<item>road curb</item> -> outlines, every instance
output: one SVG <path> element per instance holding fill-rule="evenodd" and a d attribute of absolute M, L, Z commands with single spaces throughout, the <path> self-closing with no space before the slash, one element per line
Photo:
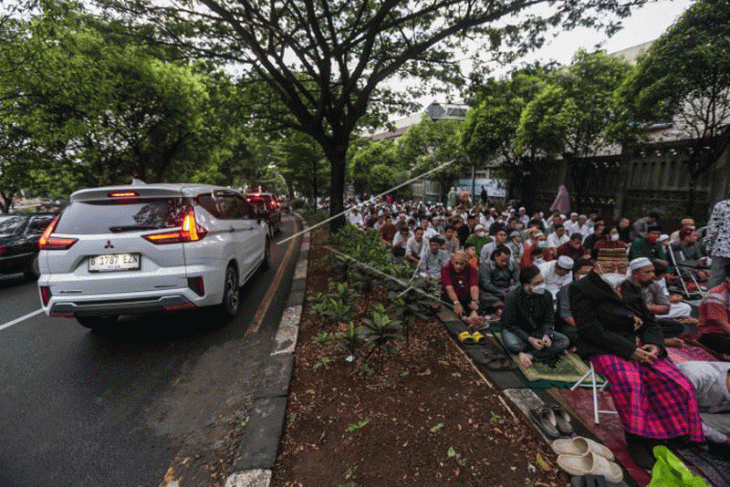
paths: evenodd
<path fill-rule="evenodd" d="M 293 369 L 294 354 L 298 338 L 298 330 L 304 301 L 309 249 L 310 233 L 305 231 L 295 271 L 288 300 L 282 315 L 267 363 L 263 367 L 262 378 L 254 398 L 249 420 L 245 428 L 235 461 L 229 472 L 225 487 L 269 487 L 279 444 L 284 428 L 288 391 Z M 302 223 L 303 230 L 309 228 L 299 215 L 294 214 Z"/>

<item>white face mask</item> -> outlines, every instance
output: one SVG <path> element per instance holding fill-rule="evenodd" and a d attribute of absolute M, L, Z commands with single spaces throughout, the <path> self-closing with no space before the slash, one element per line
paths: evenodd
<path fill-rule="evenodd" d="M 618 241 L 620 236 L 619 234 L 612 234 L 610 237 L 612 241 Z"/>
<path fill-rule="evenodd" d="M 618 287 L 625 279 L 626 281 L 626 276 L 622 274 L 616 273 L 605 273 L 600 276 L 607 283 L 614 289 Z"/>
<path fill-rule="evenodd" d="M 545 263 L 545 260 L 541 258 L 536 258 L 538 259 L 533 259 L 533 264 L 536 265 L 540 264 Z"/>
<path fill-rule="evenodd" d="M 483 237 L 485 236 L 485 232 L 480 230 L 481 231 L 476 232 L 478 237 Z"/>
<path fill-rule="evenodd" d="M 546 287 L 544 282 L 539 284 L 531 287 L 531 292 L 534 294 L 542 294 L 546 291 Z"/>

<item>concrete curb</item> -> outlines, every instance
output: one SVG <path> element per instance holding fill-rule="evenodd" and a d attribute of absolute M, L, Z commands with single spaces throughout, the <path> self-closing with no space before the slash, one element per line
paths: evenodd
<path fill-rule="evenodd" d="M 255 395 L 248 423 L 244 431 L 235 462 L 225 483 L 225 487 L 269 487 L 271 480 L 272 472 L 284 426 L 288 391 L 293 369 L 294 355 L 298 337 L 298 329 L 304 300 L 308 261 L 310 235 L 308 231 L 304 235 L 286 307 L 283 312 L 269 357 L 262 371 L 262 377 Z M 299 215 L 294 214 L 302 223 L 303 230 L 309 228 Z"/>

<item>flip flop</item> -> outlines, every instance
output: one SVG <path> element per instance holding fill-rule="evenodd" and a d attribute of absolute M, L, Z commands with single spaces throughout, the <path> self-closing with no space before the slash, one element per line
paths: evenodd
<path fill-rule="evenodd" d="M 476 343 L 472 335 L 469 331 L 463 331 L 458 334 L 459 339 L 462 343 L 467 344 L 472 344 Z"/>
<path fill-rule="evenodd" d="M 485 340 L 485 336 L 483 334 L 478 331 L 474 331 L 471 335 L 475 343 L 481 343 Z"/>

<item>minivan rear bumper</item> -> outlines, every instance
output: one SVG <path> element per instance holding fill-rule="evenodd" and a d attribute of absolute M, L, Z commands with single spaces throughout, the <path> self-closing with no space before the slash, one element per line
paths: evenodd
<path fill-rule="evenodd" d="M 53 316 L 77 316 L 81 317 L 92 316 L 101 316 L 113 314 L 117 315 L 122 314 L 128 315 L 151 312 L 190 309 L 198 306 L 184 295 L 167 295 L 168 296 L 116 299 L 69 301 L 49 303 L 48 315 Z"/>

